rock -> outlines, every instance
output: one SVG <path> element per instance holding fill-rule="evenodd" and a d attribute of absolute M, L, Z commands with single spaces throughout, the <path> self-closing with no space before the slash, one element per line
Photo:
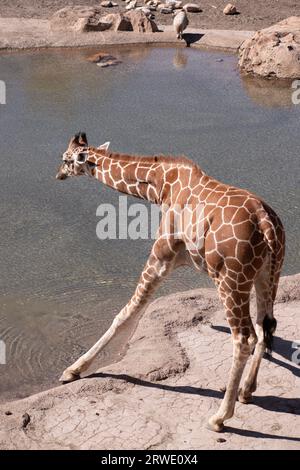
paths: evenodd
<path fill-rule="evenodd" d="M 98 62 L 97 63 L 96 65 L 103 68 L 110 66 L 115 66 L 122 62 L 117 60 L 118 59 L 112 58 L 114 59 L 109 59 Z"/>
<path fill-rule="evenodd" d="M 199 5 L 191 3 L 187 3 L 189 4 L 184 5 L 183 8 L 186 12 L 194 13 L 198 13 L 202 11 L 200 7 L 199 6 Z"/>
<path fill-rule="evenodd" d="M 175 7 L 176 1 L 174 0 L 165 0 L 166 6 L 167 7 L 173 9 L 171 10 L 175 9 Z"/>
<path fill-rule="evenodd" d="M 173 22 L 173 26 L 175 31 L 177 35 L 177 38 L 180 39 L 182 38 L 182 34 L 184 30 L 185 30 L 189 23 L 188 19 L 187 14 L 184 10 L 180 11 L 175 15 Z"/>
<path fill-rule="evenodd" d="M 180 0 L 175 0 L 175 7 L 173 8 L 177 9 L 181 9 L 182 7 L 182 1 Z"/>
<path fill-rule="evenodd" d="M 152 7 L 156 8 L 160 3 L 158 0 L 149 0 L 145 2 L 148 7 Z"/>
<path fill-rule="evenodd" d="M 99 52 L 99 53 L 93 55 L 87 58 L 88 61 L 95 63 L 99 66 L 102 67 L 117 65 L 121 63 L 121 61 L 115 57 L 109 54 L 103 52 Z"/>
<path fill-rule="evenodd" d="M 119 5 L 109 0 L 107 1 L 102 1 L 101 4 L 102 7 L 109 8 L 114 7 Z"/>
<path fill-rule="evenodd" d="M 152 10 L 151 12 L 150 8 L 144 7 L 138 7 L 137 9 L 136 7 L 136 11 L 142 11 L 146 16 L 150 16 L 152 14 Z"/>
<path fill-rule="evenodd" d="M 237 10 L 235 6 L 230 3 L 228 3 L 225 7 L 223 11 L 224 14 L 227 15 L 235 15 L 237 12 Z"/>
<path fill-rule="evenodd" d="M 127 9 L 125 10 L 130 10 L 134 9 L 137 5 L 137 0 L 131 0 L 125 8 Z"/>
<path fill-rule="evenodd" d="M 66 7 L 55 12 L 50 19 L 50 27 L 52 31 L 57 31 L 66 32 L 70 31 L 75 32 L 103 31 L 107 29 L 107 24 L 103 24 L 101 19 L 102 11 L 101 7 L 73 6 L 71 7 Z"/>
<path fill-rule="evenodd" d="M 9 411 L 5 411 L 5 415 L 7 416 L 11 416 L 12 414 L 12 412 L 8 410 Z"/>
<path fill-rule="evenodd" d="M 135 9 L 134 11 L 130 11 L 126 13 L 126 17 L 128 18 L 131 23 L 132 29 L 134 32 L 145 33 L 158 32 L 159 30 L 157 25 L 155 21 L 151 19 L 140 10 L 136 11 Z"/>
<path fill-rule="evenodd" d="M 159 10 L 161 14 L 172 14 L 173 10 L 173 9 L 169 7 L 164 7 L 164 5 L 161 9 L 160 7 L 160 10 Z"/>
<path fill-rule="evenodd" d="M 108 25 L 108 29 L 110 29 L 114 31 L 133 31 L 132 25 L 130 20 L 124 15 L 120 13 L 111 13 L 107 15 L 101 18 L 101 19 L 103 23 Z"/>
<path fill-rule="evenodd" d="M 112 13 L 105 16 L 101 18 L 102 23 L 107 25 L 106 29 L 110 29 L 114 31 L 123 31 L 146 32 L 158 32 L 159 30 L 155 22 L 151 17 L 151 15 L 147 14 L 141 9 L 137 10 L 132 10 L 125 13 Z"/>
<path fill-rule="evenodd" d="M 290 17 L 268 28 L 263 29 L 255 33 L 253 37 L 245 41 L 241 46 L 239 52 L 239 66 L 241 71 L 247 74 L 253 74 L 264 77 L 291 78 L 300 78 L 300 17 Z"/>

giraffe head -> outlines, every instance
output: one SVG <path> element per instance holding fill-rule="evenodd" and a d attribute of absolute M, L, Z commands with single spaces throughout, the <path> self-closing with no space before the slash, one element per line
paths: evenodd
<path fill-rule="evenodd" d="M 70 141 L 67 150 L 63 153 L 62 158 L 62 163 L 60 166 L 56 175 L 56 178 L 61 180 L 65 179 L 70 176 L 78 176 L 86 173 L 87 159 L 87 151 L 88 145 L 87 138 L 85 133 L 77 133 Z"/>
<path fill-rule="evenodd" d="M 61 180 L 66 178 L 70 176 L 91 175 L 91 168 L 96 164 L 88 159 L 90 153 L 89 150 L 86 134 L 84 133 L 77 133 L 70 141 L 67 150 L 63 153 L 62 158 L 63 162 L 60 166 L 57 173 L 56 178 Z M 97 150 L 102 150 L 106 152 L 111 142 L 107 142 L 94 149 Z"/>

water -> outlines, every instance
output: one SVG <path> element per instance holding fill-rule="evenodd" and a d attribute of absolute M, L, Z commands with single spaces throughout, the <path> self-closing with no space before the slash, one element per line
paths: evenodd
<path fill-rule="evenodd" d="M 7 83 L 7 105 L 0 105 L 0 159 L 1 163 L 0 182 L 1 215 L 0 234 L 1 284 L 0 307 L 0 339 L 6 342 L 6 365 L 1 365 L 0 395 L 2 400 L 25 395 L 54 384 L 64 368 L 97 340 L 110 324 L 112 318 L 133 293 L 137 279 L 151 248 L 152 240 L 99 241 L 96 236 L 96 208 L 101 203 L 118 203 L 118 193 L 88 178 L 78 178 L 61 182 L 54 180 L 60 154 L 66 149 L 69 138 L 79 129 L 86 130 L 91 144 L 98 145 L 110 139 L 112 150 L 133 153 L 185 154 L 193 159 L 208 173 L 226 182 L 252 190 L 262 196 L 281 216 L 287 231 L 287 251 L 284 274 L 299 272 L 299 128 L 300 106 L 292 105 L 290 85 L 278 86 L 271 82 L 241 79 L 236 69 L 236 57 L 188 49 L 135 47 L 113 50 L 124 61 L 120 66 L 102 69 L 85 60 L 92 51 L 45 51 L 7 54 L 0 56 L 0 79 Z M 160 290 L 160 294 L 205 285 L 209 281 L 190 269 L 174 273 Z M 100 355 L 97 366 L 116 358 L 122 341 L 118 339 Z"/>

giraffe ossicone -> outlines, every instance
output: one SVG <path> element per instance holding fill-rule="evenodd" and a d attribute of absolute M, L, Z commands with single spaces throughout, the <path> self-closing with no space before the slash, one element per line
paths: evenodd
<path fill-rule="evenodd" d="M 248 191 L 224 184 L 209 176 L 197 165 L 185 157 L 175 157 L 155 156 L 145 157 L 108 152 L 108 147 L 99 148 L 89 147 L 85 133 L 78 133 L 71 139 L 57 174 L 57 179 L 65 179 L 70 176 L 87 175 L 120 192 L 144 199 L 164 207 L 158 233 L 134 294 L 127 304 L 114 319 L 110 327 L 94 346 L 63 372 L 61 380 L 66 382 L 74 380 L 89 367 L 95 357 L 116 333 L 119 327 L 130 317 L 136 315 L 146 306 L 151 294 L 159 284 L 171 271 L 179 266 L 186 265 L 205 270 L 214 282 L 225 309 L 233 340 L 233 359 L 225 394 L 219 409 L 209 420 L 209 428 L 215 431 L 221 431 L 226 420 L 232 417 L 237 397 L 243 403 L 247 403 L 256 389 L 258 371 L 265 350 L 271 348 L 272 338 L 277 323 L 273 315 L 273 307 L 285 251 L 285 235 L 281 221 L 274 211 L 259 197 Z M 187 204 L 190 209 L 190 216 L 180 235 L 176 231 L 176 213 Z M 253 286 L 256 292 L 257 314 L 254 328 L 250 314 L 250 292 Z M 239 386 L 247 360 L 254 350 L 250 367 L 241 390 Z M 200 245 L 196 243 L 199 230 L 203 241 Z M 200 203 L 202 210 L 197 212 Z"/>
<path fill-rule="evenodd" d="M 104 143 L 97 147 L 98 150 L 108 150 L 108 149 L 110 145 L 110 141 L 108 141 Z"/>

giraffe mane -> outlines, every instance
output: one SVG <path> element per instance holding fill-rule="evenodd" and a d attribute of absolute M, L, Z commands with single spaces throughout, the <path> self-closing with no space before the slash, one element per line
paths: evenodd
<path fill-rule="evenodd" d="M 106 151 L 105 156 L 112 159 L 122 161 L 128 162 L 151 163 L 162 163 L 179 164 L 183 164 L 187 165 L 191 167 L 197 167 L 197 164 L 185 156 L 176 156 L 156 155 L 152 156 L 134 155 L 125 154 L 121 153 L 109 152 Z M 97 155 L 103 155 L 103 151 L 99 149 L 90 147 L 91 151 L 92 151 Z"/>

